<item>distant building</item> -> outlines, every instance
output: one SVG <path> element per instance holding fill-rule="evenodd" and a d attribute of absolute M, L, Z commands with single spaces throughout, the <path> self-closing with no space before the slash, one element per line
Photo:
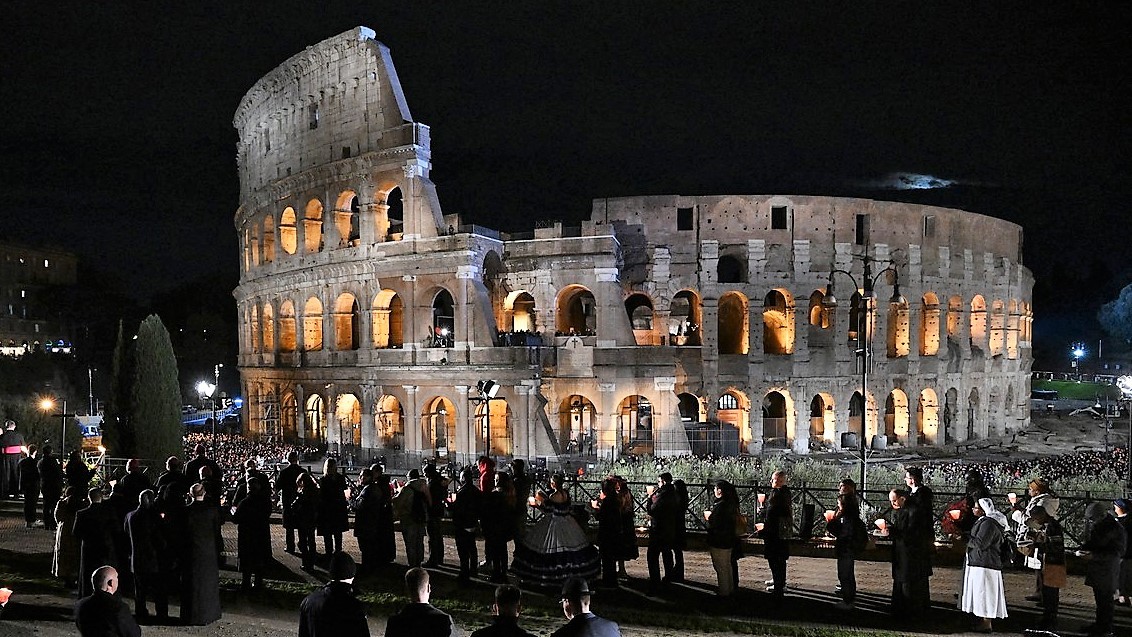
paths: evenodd
<path fill-rule="evenodd" d="M 57 351 L 70 351 L 72 346 L 70 328 L 60 320 L 61 310 L 52 306 L 51 290 L 55 288 L 75 285 L 77 278 L 77 258 L 74 254 L 55 249 L 0 242 L 0 355 L 18 356 L 34 350 Z"/>
<path fill-rule="evenodd" d="M 525 457 L 579 455 L 794 452 L 855 445 L 864 420 L 866 441 L 877 446 L 937 445 L 1000 434 L 1028 424 L 1032 273 L 1021 264 L 1022 230 L 1016 224 L 960 210 L 850 198 L 766 195 L 632 197 L 594 200 L 589 219 L 576 228 L 532 220 L 532 232 L 507 235 L 443 213 L 430 173 L 430 128 L 412 119 L 387 48 L 360 27 L 302 51 L 256 83 L 235 113 L 242 201 L 234 219 L 241 249 L 241 280 L 235 292 L 241 325 L 239 361 L 250 431 L 320 442 L 362 456 L 399 452 L 465 462 L 480 454 Z M 858 335 L 863 327 L 872 344 L 867 391 L 862 393 Z M 863 287 L 867 256 L 877 294 L 868 302 L 844 270 Z M 831 279 L 837 303 L 826 297 Z"/>

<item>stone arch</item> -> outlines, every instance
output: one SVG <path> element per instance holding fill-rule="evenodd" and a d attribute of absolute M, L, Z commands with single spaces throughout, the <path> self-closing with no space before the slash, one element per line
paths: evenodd
<path fill-rule="evenodd" d="M 306 439 L 321 442 L 326 440 L 325 401 L 323 397 L 317 393 L 313 393 L 306 397 L 305 406 L 305 426 Z"/>
<path fill-rule="evenodd" d="M 673 345 L 683 345 L 696 346 L 702 344 L 702 315 L 700 299 L 696 292 L 689 290 L 681 290 L 672 299 L 670 303 L 669 324 L 669 343 Z"/>
<path fill-rule="evenodd" d="M 992 357 L 1001 356 L 1005 353 L 1006 345 L 1006 320 L 1005 303 L 1000 299 L 992 300 L 989 324 L 989 335 L 988 348 L 989 352 Z"/>
<path fill-rule="evenodd" d="M 597 304 L 593 293 L 587 288 L 581 285 L 573 284 L 565 287 L 559 292 L 556 304 L 556 332 L 565 335 L 571 334 L 586 335 L 591 335 L 595 333 L 597 322 Z"/>
<path fill-rule="evenodd" d="M 264 352 L 270 353 L 274 351 L 275 347 L 275 333 L 274 310 L 270 301 L 264 303 L 262 318 L 262 345 Z"/>
<path fill-rule="evenodd" d="M 426 401 L 421 414 L 422 424 L 425 434 L 425 442 L 431 446 L 437 456 L 447 456 L 456 452 L 452 449 L 456 443 L 456 417 L 457 413 L 454 404 L 447 398 L 439 396 Z"/>
<path fill-rule="evenodd" d="M 808 319 L 809 325 L 823 330 L 831 328 L 833 323 L 831 308 L 824 306 L 825 296 L 825 292 L 819 289 L 812 292 L 809 298 L 808 315 Z"/>
<path fill-rule="evenodd" d="M 386 241 L 399 241 L 403 239 L 404 231 L 404 211 L 403 194 L 400 186 L 394 186 L 388 191 L 384 193 L 384 204 L 386 208 L 387 229 L 384 239 Z"/>
<path fill-rule="evenodd" d="M 393 289 L 382 289 L 375 297 L 372 304 L 371 337 L 375 348 L 380 349 L 401 348 L 404 342 L 403 337 L 404 309 L 402 299 Z"/>
<path fill-rule="evenodd" d="M 433 296 L 431 304 L 431 326 L 432 330 L 431 347 L 452 347 L 456 339 L 455 320 L 455 303 L 452 295 L 446 288 L 439 288 Z"/>
<path fill-rule="evenodd" d="M 1019 312 L 1019 302 L 1015 299 L 1010 299 L 1007 309 L 1006 340 L 1006 354 L 1008 359 L 1013 360 L 1017 359 L 1019 355 L 1019 345 L 1021 334 L 1021 316 Z"/>
<path fill-rule="evenodd" d="M 394 395 L 384 394 L 373 404 L 376 433 L 375 439 L 381 447 L 393 450 L 401 450 L 405 448 L 405 422 L 404 411 L 398 398 Z"/>
<path fill-rule="evenodd" d="M 690 393 L 684 392 L 677 395 L 678 403 L 678 409 L 680 416 L 682 422 L 686 424 L 704 422 L 706 419 L 705 407 L 699 397 Z"/>
<path fill-rule="evenodd" d="M 642 293 L 635 293 L 629 295 L 625 300 L 624 304 L 633 332 L 636 344 L 640 346 L 658 344 L 653 337 L 653 303 L 647 295 Z"/>
<path fill-rule="evenodd" d="M 836 431 L 836 416 L 834 398 L 830 393 L 819 392 L 810 400 L 810 419 L 809 432 L 811 444 L 817 441 L 833 442 Z"/>
<path fill-rule="evenodd" d="M 958 339 L 962 321 L 963 307 L 963 301 L 961 297 L 956 295 L 950 297 L 948 302 L 947 325 L 947 336 L 952 339 Z"/>
<path fill-rule="evenodd" d="M 899 388 L 894 388 L 889 394 L 886 400 L 884 419 L 885 423 L 884 434 L 890 444 L 900 443 L 909 444 L 909 400 L 907 394 Z"/>
<path fill-rule="evenodd" d="M 507 401 L 503 398 L 495 398 L 477 404 L 475 408 L 474 417 L 477 424 L 477 449 L 486 449 L 489 456 L 510 456 L 513 451 L 513 438 L 511 428 L 511 413 Z"/>
<path fill-rule="evenodd" d="M 298 251 L 298 242 L 297 221 L 295 209 L 288 205 L 282 212 L 280 217 L 279 232 L 280 245 L 285 254 L 292 255 Z"/>
<path fill-rule="evenodd" d="M 260 323 L 260 314 L 258 305 L 253 304 L 250 311 L 250 336 L 251 334 L 250 344 L 252 352 L 261 352 L 262 343 L 261 336 L 262 338 Z"/>
<path fill-rule="evenodd" d="M 919 336 L 919 355 L 924 356 L 934 356 L 938 354 L 940 342 L 940 313 L 939 300 L 936 294 L 932 292 L 926 292 L 921 299 L 921 310 Z"/>
<path fill-rule="evenodd" d="M 260 227 L 250 223 L 251 226 L 246 235 L 248 243 L 249 251 L 250 266 L 254 267 L 262 264 L 260 249 Z"/>
<path fill-rule="evenodd" d="M 480 270 L 482 283 L 487 291 L 490 302 L 494 323 L 501 331 L 508 328 L 512 321 L 508 320 L 507 306 L 508 288 L 505 281 L 506 269 L 498 253 L 494 250 L 488 250 L 483 259 Z"/>
<path fill-rule="evenodd" d="M 536 307 L 535 299 L 532 294 L 525 290 L 519 290 L 509 293 L 504 301 L 504 310 L 507 318 L 504 322 L 504 326 L 511 332 L 537 332 Z"/>
<path fill-rule="evenodd" d="M 849 414 L 847 431 L 859 436 L 863 431 L 866 445 L 870 440 L 871 436 L 876 435 L 878 428 L 878 407 L 875 396 L 870 392 L 866 403 L 862 398 L 861 391 L 855 391 L 848 402 L 848 408 Z M 862 421 L 864 421 L 865 426 L 862 430 Z"/>
<path fill-rule="evenodd" d="M 560 448 L 569 454 L 595 455 L 602 445 L 598 437 L 600 420 L 594 403 L 583 395 L 573 394 L 560 401 L 558 413 Z"/>
<path fill-rule="evenodd" d="M 284 299 L 280 306 L 279 319 L 279 350 L 282 352 L 294 352 L 297 344 L 296 324 L 296 320 L 294 304 L 290 299 Z"/>
<path fill-rule="evenodd" d="M 747 354 L 749 350 L 749 323 L 748 300 L 741 292 L 731 291 L 721 295 L 718 306 L 717 329 L 717 337 L 719 341 L 719 351 L 720 355 Z"/>
<path fill-rule="evenodd" d="M 280 415 L 280 427 L 283 439 L 289 441 L 298 439 L 298 408 L 295 394 L 292 391 L 288 390 L 283 393 L 281 400 Z"/>
<path fill-rule="evenodd" d="M 717 283 L 742 283 L 746 281 L 746 266 L 743 260 L 734 255 L 726 254 L 720 256 L 717 263 Z"/>
<path fill-rule="evenodd" d="M 1002 410 L 1003 397 L 1000 386 L 992 386 L 989 391 L 987 401 L 989 421 L 986 428 L 988 435 L 994 435 L 1001 436 L 1005 431 Z"/>
<path fill-rule="evenodd" d="M 972 349 L 983 350 L 987 345 L 987 319 L 986 304 L 984 298 L 980 295 L 975 295 L 972 299 L 970 305 L 969 333 L 970 337 L 970 342 Z"/>
<path fill-rule="evenodd" d="M 788 391 L 783 388 L 777 388 L 769 391 L 763 396 L 761 442 L 764 448 L 789 448 L 791 439 L 792 425 L 793 402 Z"/>
<path fill-rule="evenodd" d="M 352 293 L 344 292 L 338 296 L 335 302 L 333 317 L 333 321 L 335 333 L 335 349 L 339 351 L 354 350 L 359 349 L 361 338 L 360 308 L 356 298 Z"/>
<path fill-rule="evenodd" d="M 741 450 L 748 449 L 752 442 L 752 432 L 750 420 L 750 413 L 751 407 L 750 400 L 744 392 L 731 388 L 720 395 L 716 402 L 716 416 L 718 421 L 733 426 L 739 434 Z"/>
<path fill-rule="evenodd" d="M 262 240 L 263 244 L 262 253 L 262 259 L 265 264 L 273 263 L 275 256 L 275 226 L 274 217 L 268 213 L 263 220 L 263 235 Z"/>
<path fill-rule="evenodd" d="M 323 222 L 323 207 L 321 201 L 316 198 L 312 198 L 307 204 L 305 208 L 303 222 L 304 253 L 315 253 L 320 252 L 323 248 L 322 226 Z"/>
<path fill-rule="evenodd" d="M 361 402 L 353 393 L 344 393 L 337 396 L 335 406 L 334 425 L 338 427 L 337 435 L 340 445 L 348 445 L 361 446 Z"/>
<path fill-rule="evenodd" d="M 792 295 L 784 289 L 777 288 L 770 291 L 764 298 L 763 313 L 763 350 L 765 354 L 780 355 L 788 355 L 793 353 L 795 341 L 794 301 Z"/>
<path fill-rule="evenodd" d="M 930 388 L 925 388 L 920 393 L 917 404 L 916 425 L 917 443 L 932 445 L 937 443 L 939 423 L 939 413 L 938 399 L 934 390 Z"/>
<path fill-rule="evenodd" d="M 890 302 L 888 311 L 886 337 L 886 354 L 888 358 L 900 358 L 908 356 L 910 352 L 910 313 L 907 299 L 900 302 Z"/>
<path fill-rule="evenodd" d="M 980 396 L 977 388 L 972 388 L 968 396 L 966 415 L 967 440 L 973 440 L 985 437 L 985 432 L 979 423 Z"/>
<path fill-rule="evenodd" d="M 652 419 L 653 415 L 651 402 L 643 395 L 631 395 L 623 399 L 619 404 L 617 414 L 618 428 L 622 436 L 622 448 L 629 453 L 640 454 L 652 454 L 654 449 Z"/>
<path fill-rule="evenodd" d="M 319 351 L 323 349 L 323 306 L 321 301 L 318 297 L 312 296 L 305 302 L 303 317 L 303 351 Z"/>
<path fill-rule="evenodd" d="M 950 444 L 958 441 L 959 413 L 958 400 L 958 392 L 956 388 L 952 387 L 947 390 L 945 397 L 943 417 L 944 431 L 944 444 Z"/>
<path fill-rule="evenodd" d="M 335 204 L 334 217 L 333 222 L 339 237 L 339 247 L 357 246 L 360 242 L 360 203 L 357 193 L 353 190 L 344 190 L 339 194 Z"/>

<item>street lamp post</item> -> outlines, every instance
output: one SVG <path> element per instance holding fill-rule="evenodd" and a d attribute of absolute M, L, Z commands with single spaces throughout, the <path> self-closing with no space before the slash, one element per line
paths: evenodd
<path fill-rule="evenodd" d="M 875 285 L 882 275 L 891 272 L 894 277 L 893 295 L 890 300 L 890 304 L 902 304 L 906 302 L 900 294 L 898 271 L 890 263 L 874 276 L 872 272 L 872 263 L 878 260 L 866 254 L 859 256 L 863 262 L 863 288 L 857 284 L 857 280 L 851 272 L 835 268 L 830 272 L 825 295 L 822 302 L 824 307 L 831 309 L 836 308 L 837 301 L 834 295 L 834 274 L 843 274 L 851 280 L 855 289 L 862 289 L 861 305 L 858 309 L 857 341 L 855 354 L 859 360 L 861 387 L 861 433 L 859 443 L 860 463 L 860 476 L 859 487 L 861 494 L 866 490 L 867 468 L 867 419 L 868 413 L 867 392 L 870 360 L 872 353 L 872 332 L 870 324 L 875 296 Z"/>
<path fill-rule="evenodd" d="M 202 380 L 197 383 L 196 388 L 203 402 L 205 398 L 209 398 L 212 415 L 212 422 L 210 440 L 210 451 L 215 457 L 215 445 L 216 423 L 217 417 L 216 404 L 212 397 L 218 385 Z"/>
<path fill-rule="evenodd" d="M 61 418 L 61 422 L 59 448 L 59 458 L 65 458 L 65 440 L 66 422 L 68 417 L 74 417 L 75 414 L 67 414 L 67 402 L 63 398 L 61 412 L 54 414 L 48 414 L 49 417 L 57 417 Z M 45 398 L 40 401 L 39 406 L 43 411 L 48 412 L 53 411 L 56 405 L 54 398 Z"/>
<path fill-rule="evenodd" d="M 491 401 L 499 392 L 500 386 L 496 381 L 490 380 L 481 380 L 477 384 L 478 397 L 470 397 L 469 401 L 475 404 L 483 403 L 485 409 L 483 433 L 485 441 L 485 455 L 490 456 L 491 452 L 490 423 L 490 405 Z"/>

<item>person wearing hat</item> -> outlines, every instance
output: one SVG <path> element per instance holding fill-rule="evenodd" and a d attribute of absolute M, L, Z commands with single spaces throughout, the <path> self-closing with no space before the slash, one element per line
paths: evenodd
<path fill-rule="evenodd" d="M 645 508 L 650 520 L 647 560 L 650 583 L 650 591 L 656 591 L 661 584 L 660 561 L 663 556 L 665 582 L 672 578 L 674 567 L 674 549 L 677 537 L 678 518 L 685 513 L 679 507 L 671 473 L 665 472 L 658 475 L 657 488 L 651 492 Z"/>
<path fill-rule="evenodd" d="M 431 593 L 430 577 L 428 571 L 420 567 L 414 567 L 407 571 L 405 577 L 406 590 L 410 603 L 388 619 L 384 637 L 456 637 L 462 634 L 449 615 L 431 605 L 429 601 Z"/>
<path fill-rule="evenodd" d="M 349 554 L 339 551 L 332 555 L 329 568 L 330 581 L 323 587 L 314 591 L 303 599 L 300 606 L 299 637 L 369 637 L 370 633 L 365 611 L 361 601 L 356 597 L 353 582 L 356 572 L 356 563 Z"/>
<path fill-rule="evenodd" d="M 534 637 L 534 635 L 518 626 L 517 620 L 522 608 L 521 599 L 522 592 L 518 587 L 511 585 L 501 585 L 495 589 L 495 601 L 492 607 L 493 617 L 493 624 L 472 632 L 471 637 Z"/>
<path fill-rule="evenodd" d="M 1029 500 L 1023 504 L 1020 500 L 1015 506 L 1010 518 L 1017 526 L 1016 537 L 1021 538 L 1025 536 L 1026 525 L 1030 518 L 1035 508 L 1043 508 L 1049 516 L 1056 519 L 1059 506 L 1059 498 L 1052 492 L 1050 482 L 1044 477 L 1036 477 L 1028 484 Z M 1028 601 L 1042 602 L 1042 570 L 1036 570 L 1035 591 L 1024 598 Z"/>
<path fill-rule="evenodd" d="M 554 632 L 551 637 L 620 637 L 621 633 L 618 624 L 612 621 L 598 617 L 590 611 L 591 593 L 587 580 L 579 577 L 572 577 L 565 581 L 562 589 L 561 600 L 564 614 L 568 621 L 565 625 Z"/>
<path fill-rule="evenodd" d="M 1121 558 L 1125 554 L 1126 540 L 1125 532 L 1117 520 L 1108 513 L 1108 507 L 1100 502 L 1093 502 L 1085 508 L 1085 540 L 1079 547 L 1077 554 L 1080 558 L 1087 556 L 1085 584 L 1093 589 L 1096 611 L 1096 621 L 1085 628 L 1085 632 L 1092 637 L 1108 637 L 1112 634 L 1115 605 L 1114 595 L 1116 591 Z"/>
<path fill-rule="evenodd" d="M 1117 520 L 1124 529 L 1126 537 L 1125 551 L 1121 561 L 1120 576 L 1118 586 L 1119 594 L 1117 598 L 1117 604 L 1128 606 L 1132 604 L 1132 514 L 1132 500 L 1122 498 L 1114 500 L 1114 512 Z"/>

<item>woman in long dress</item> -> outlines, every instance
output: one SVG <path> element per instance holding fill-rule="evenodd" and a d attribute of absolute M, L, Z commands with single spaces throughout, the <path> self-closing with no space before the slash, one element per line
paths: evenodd
<path fill-rule="evenodd" d="M 529 504 L 542 510 L 544 515 L 526 531 L 525 535 L 516 544 L 512 572 L 527 584 L 539 586 L 558 587 L 569 577 L 581 577 L 589 580 L 597 577 L 600 570 L 600 559 L 596 547 L 589 542 L 585 532 L 573 517 L 570 496 L 563 487 L 565 479 L 561 473 L 551 477 L 550 493 L 538 492 Z"/>
<path fill-rule="evenodd" d="M 970 532 L 962 581 L 960 609 L 976 616 L 979 620 L 974 628 L 976 632 L 992 633 L 992 619 L 1008 617 L 1001 571 L 1002 567 L 1001 548 L 1004 540 L 1005 516 L 996 510 L 990 498 L 982 498 L 977 500 L 972 510 L 975 520 Z"/>
<path fill-rule="evenodd" d="M 83 496 L 85 494 L 74 487 L 67 487 L 64 498 L 59 501 L 55 508 L 54 514 L 56 522 L 54 553 L 53 557 L 52 574 L 64 581 L 69 588 L 77 585 L 78 576 L 79 544 L 72 532 L 75 516 L 78 510 L 85 508 L 88 504 Z"/>

